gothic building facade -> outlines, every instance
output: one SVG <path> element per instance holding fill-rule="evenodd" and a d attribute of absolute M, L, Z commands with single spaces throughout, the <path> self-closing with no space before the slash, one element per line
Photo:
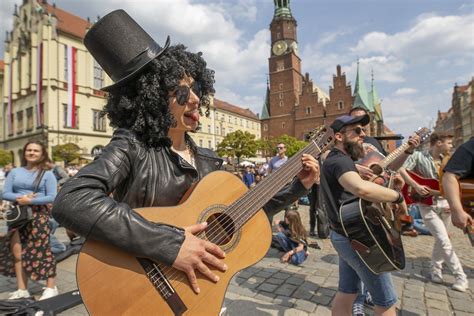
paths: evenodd
<path fill-rule="evenodd" d="M 333 77 L 333 84 L 329 90 L 329 95 L 325 94 L 311 79 L 308 73 L 303 74 L 301 67 L 301 59 L 298 52 L 297 23 L 291 12 L 290 0 L 275 0 L 275 10 L 273 18 L 270 24 L 271 42 L 271 50 L 269 60 L 269 82 L 267 88 L 267 93 L 261 116 L 262 128 L 262 138 L 266 139 L 286 134 L 303 140 L 308 132 L 323 124 L 330 124 L 336 117 L 348 113 L 351 107 L 361 107 L 367 110 L 372 118 L 370 134 L 375 135 L 382 135 L 384 131 L 383 119 L 379 100 L 372 81 L 372 90 L 368 93 L 358 66 L 354 94 L 339 64 L 336 68 L 336 73 Z"/>

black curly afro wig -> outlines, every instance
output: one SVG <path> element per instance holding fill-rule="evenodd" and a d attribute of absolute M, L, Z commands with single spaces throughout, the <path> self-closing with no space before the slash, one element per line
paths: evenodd
<path fill-rule="evenodd" d="M 214 93 L 214 71 L 206 68 L 206 63 L 199 53 L 195 54 L 187 51 L 184 45 L 179 44 L 170 47 L 158 58 L 150 62 L 139 75 L 127 83 L 110 91 L 107 103 L 103 109 L 102 115 L 107 115 L 110 121 L 110 125 L 115 128 L 125 128 L 130 130 L 145 146 L 150 147 L 171 146 L 171 140 L 167 135 L 170 127 L 176 126 L 176 120 L 170 112 L 168 105 L 169 98 L 168 93 L 176 88 L 185 75 L 193 77 L 200 85 L 202 96 L 200 100 L 199 111 L 202 115 L 202 108 L 205 108 L 205 114 L 209 117 L 210 95 Z"/>

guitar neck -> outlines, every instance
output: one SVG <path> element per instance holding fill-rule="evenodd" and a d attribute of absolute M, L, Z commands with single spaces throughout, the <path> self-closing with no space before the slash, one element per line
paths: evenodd
<path fill-rule="evenodd" d="M 399 156 L 405 152 L 408 148 L 410 146 L 408 142 L 400 146 L 395 150 L 388 155 L 381 161 L 379 163 L 380 166 L 385 169 L 385 168 L 398 158 Z"/>
<path fill-rule="evenodd" d="M 254 187 L 228 207 L 226 213 L 234 215 L 235 225 L 239 228 L 242 226 L 264 206 L 269 200 L 302 170 L 301 158 L 303 154 L 309 154 L 316 157 L 321 153 L 321 148 L 313 140 L 309 145 L 290 158 L 286 163 L 263 179 L 258 185 Z"/>

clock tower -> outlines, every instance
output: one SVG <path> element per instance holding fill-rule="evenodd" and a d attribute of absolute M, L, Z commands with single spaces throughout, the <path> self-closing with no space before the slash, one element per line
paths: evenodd
<path fill-rule="evenodd" d="M 275 8 L 273 19 L 270 25 L 271 39 L 271 48 L 269 62 L 269 92 L 267 96 L 267 108 L 268 112 L 266 116 L 262 118 L 262 137 L 266 139 L 286 134 L 291 136 L 295 136 L 295 113 L 298 106 L 303 77 L 301 73 L 301 60 L 298 55 L 297 36 L 297 23 L 292 15 L 290 7 L 290 0 L 274 0 Z"/>

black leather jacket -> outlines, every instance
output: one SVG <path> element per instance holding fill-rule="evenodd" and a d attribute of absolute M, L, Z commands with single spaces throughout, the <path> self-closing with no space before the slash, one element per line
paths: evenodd
<path fill-rule="evenodd" d="M 125 129 L 117 129 L 111 141 L 105 148 L 99 158 L 83 168 L 63 186 L 56 198 L 53 208 L 53 217 L 65 227 L 81 235 L 106 242 L 122 249 L 138 257 L 144 257 L 172 265 L 184 240 L 184 233 L 182 229 L 168 225 L 151 223 L 132 210 L 133 208 L 157 206 L 173 206 L 178 204 L 182 197 L 192 184 L 198 181 L 210 172 L 221 169 L 222 161 L 213 151 L 198 147 L 195 157 L 196 169 L 168 147 L 148 148 L 138 141 L 131 132 Z M 307 192 L 300 181 L 296 178 L 265 205 L 266 212 L 277 212 Z"/>

